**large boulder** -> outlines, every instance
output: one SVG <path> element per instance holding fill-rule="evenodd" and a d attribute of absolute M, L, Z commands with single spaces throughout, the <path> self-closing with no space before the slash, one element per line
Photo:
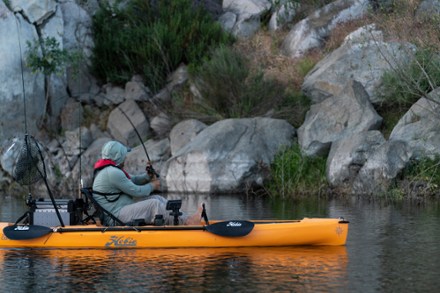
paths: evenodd
<path fill-rule="evenodd" d="M 353 183 L 353 193 L 358 195 L 379 196 L 388 191 L 393 185 L 397 177 L 400 173 L 407 165 L 412 155 L 411 150 L 405 142 L 396 140 L 391 140 L 377 147 L 374 152 L 368 157 L 368 159 L 364 165 L 360 170 L 358 175 Z"/>
<path fill-rule="evenodd" d="M 398 140 L 405 141 L 413 151 L 413 158 L 418 159 L 427 157 L 432 159 L 440 155 L 440 151 L 439 147 L 440 143 L 440 127 L 439 123 L 440 107 L 440 88 L 437 88 L 425 97 L 420 98 L 407 112 L 399 121 L 390 135 L 390 140 Z"/>
<path fill-rule="evenodd" d="M 380 131 L 376 130 L 365 131 L 354 133 L 334 142 L 331 147 L 326 166 L 326 177 L 331 186 L 350 190 L 353 182 L 358 175 L 360 170 L 364 165 L 372 153 L 374 153 L 377 148 L 386 142 L 386 141 Z"/>
<path fill-rule="evenodd" d="M 354 80 L 348 81 L 345 87 L 338 95 L 313 105 L 306 115 L 305 121 L 298 130 L 298 141 L 304 153 L 309 156 L 326 156 L 333 142 L 351 134 L 364 131 L 378 129 L 382 123 L 382 119 L 377 113 L 369 101 L 369 97 L 362 84 Z"/>
<path fill-rule="evenodd" d="M 301 90 L 315 103 L 321 102 L 327 98 L 337 94 L 345 85 L 348 79 L 354 79 L 362 83 L 369 96 L 372 103 L 376 103 L 380 102 L 380 88 L 382 84 L 382 77 L 385 72 L 402 66 L 410 60 L 415 50 L 414 46 L 406 43 L 394 42 L 385 42 L 381 31 L 376 30 L 374 24 L 360 28 L 346 37 L 343 44 L 320 61 L 315 66 L 306 76 Z"/>
<path fill-rule="evenodd" d="M 182 148 L 167 161 L 162 168 L 163 177 L 166 181 L 166 189 L 170 192 L 228 193 L 235 192 L 242 192 L 252 187 L 262 186 L 266 174 L 264 173 L 281 147 L 287 147 L 292 145 L 296 129 L 284 120 L 265 118 L 249 118 L 247 119 L 228 119 L 217 122 L 204 129 L 191 141 Z"/>
<path fill-rule="evenodd" d="M 193 140 L 201 131 L 207 127 L 207 125 L 200 121 L 195 119 L 189 119 L 181 122 L 175 125 L 172 129 L 170 133 L 170 140 L 171 154 L 173 155 L 177 153 L 181 148 Z"/>

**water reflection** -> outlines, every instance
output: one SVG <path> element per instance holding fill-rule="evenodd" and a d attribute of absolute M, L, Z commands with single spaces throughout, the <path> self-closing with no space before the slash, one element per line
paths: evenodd
<path fill-rule="evenodd" d="M 347 256 L 346 247 L 251 248 L 217 249 L 164 249 L 142 250 L 0 250 L 1 276 L 0 282 L 7 287 L 5 291 L 20 290 L 26 291 L 31 288 L 45 290 L 57 289 L 57 291 L 88 291 L 101 292 L 114 291 L 135 292 L 161 292 L 180 291 L 203 292 L 209 291 L 220 292 L 240 292 L 251 291 L 266 292 L 270 289 L 277 291 L 300 291 L 312 289 L 326 292 L 346 287 L 347 277 Z M 49 278 L 41 278 L 41 276 L 52 276 Z M 22 272 L 18 275 L 11 272 Z"/>

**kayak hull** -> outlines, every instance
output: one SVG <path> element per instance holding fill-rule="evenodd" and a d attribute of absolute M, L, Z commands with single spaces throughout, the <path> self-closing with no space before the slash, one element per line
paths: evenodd
<path fill-rule="evenodd" d="M 52 231 L 43 236 L 30 239 L 18 240 L 10 240 L 3 232 L 0 241 L 0 248 L 101 248 L 105 249 L 134 248 L 169 248 L 204 247 L 258 247 L 281 246 L 312 245 L 345 245 L 348 233 L 348 222 L 340 219 L 306 218 L 302 220 L 269 221 L 252 221 L 255 225 L 248 235 L 238 237 L 220 236 L 208 231 L 203 225 L 187 226 L 173 226 L 105 227 L 97 225 L 75 225 L 63 227 L 52 227 Z M 6 227 L 13 224 L 2 222 L 0 226 L 1 232 Z"/>

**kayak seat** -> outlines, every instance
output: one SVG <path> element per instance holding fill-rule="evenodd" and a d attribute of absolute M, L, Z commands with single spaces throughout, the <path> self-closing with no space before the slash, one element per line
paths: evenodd
<path fill-rule="evenodd" d="M 85 196 L 86 202 L 90 202 L 93 206 L 95 210 L 92 215 L 88 215 L 87 209 L 84 211 L 87 216 L 87 218 L 93 220 L 96 224 L 95 218 L 99 218 L 99 219 L 104 226 L 128 226 L 129 224 L 122 221 L 110 212 L 101 206 L 96 200 L 93 196 L 93 192 L 92 188 L 81 188 L 81 193 Z M 130 223 L 131 225 L 135 224 L 139 225 L 143 223 L 137 222 L 135 223 Z M 88 206 L 88 204 L 85 205 Z"/>

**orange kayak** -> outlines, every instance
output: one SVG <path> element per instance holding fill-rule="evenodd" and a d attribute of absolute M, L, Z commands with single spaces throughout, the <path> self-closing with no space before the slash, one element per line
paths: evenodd
<path fill-rule="evenodd" d="M 207 225 L 179 226 L 123 226 L 107 227 L 94 224 L 49 227 L 34 225 L 15 225 L 11 223 L 0 222 L 0 229 L 2 233 L 0 241 L 0 248 L 91 248 L 95 249 L 144 248 L 178 248 L 201 247 L 259 247 L 309 245 L 346 245 L 348 230 L 348 222 L 341 218 L 305 218 L 301 220 L 267 220 L 245 221 L 240 220 L 222 221 L 217 221 Z"/>

